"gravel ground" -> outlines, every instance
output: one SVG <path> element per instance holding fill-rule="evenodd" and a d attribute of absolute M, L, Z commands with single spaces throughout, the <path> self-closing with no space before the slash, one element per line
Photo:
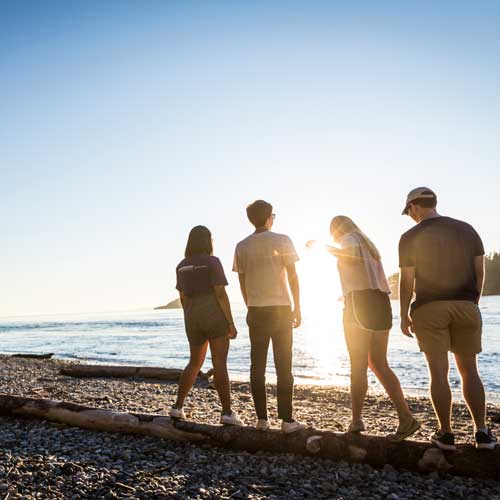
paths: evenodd
<path fill-rule="evenodd" d="M 0 500 L 19 499 L 190 499 L 371 499 L 384 500 L 466 498 L 500 500 L 500 482 L 469 479 L 435 474 L 422 475 L 396 470 L 390 466 L 378 470 L 366 465 L 354 465 L 322 459 L 264 452 L 253 454 L 184 443 L 163 441 L 156 438 L 92 432 L 47 422 L 0 418 Z M 35 361 L 0 356 L 0 392 L 35 397 L 46 397 L 113 409 L 163 414 L 170 407 L 176 391 L 176 384 L 117 379 L 74 379 L 58 375 L 61 361 Z M 320 428 L 338 430 L 347 427 L 350 414 L 348 393 L 333 387 L 297 386 L 295 399 L 296 418 Z M 370 395 L 367 400 L 365 422 L 371 434 L 385 435 L 396 426 L 395 413 L 387 399 L 378 395 Z M 215 424 L 220 416 L 216 392 L 199 383 L 185 405 L 191 419 Z M 248 425 L 254 423 L 253 408 L 248 383 L 233 383 L 234 408 Z M 435 422 L 429 401 L 424 398 L 408 398 L 411 408 L 424 425 L 417 438 L 424 439 L 434 428 Z M 453 411 L 458 441 L 471 441 L 472 429 L 465 406 L 457 403 Z M 500 422 L 500 408 L 489 404 L 488 413 L 491 421 Z M 275 386 L 269 386 L 271 412 L 276 413 Z"/>

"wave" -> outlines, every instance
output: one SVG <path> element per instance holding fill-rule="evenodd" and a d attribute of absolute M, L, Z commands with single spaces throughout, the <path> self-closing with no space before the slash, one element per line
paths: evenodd
<path fill-rule="evenodd" d="M 0 332 L 14 332 L 40 330 L 62 331 L 75 330 L 103 330 L 112 328 L 115 329 L 148 329 L 161 328 L 179 325 L 180 321 L 174 321 L 167 319 L 161 321 L 104 321 L 60 322 L 53 322 L 22 324 L 6 324 L 0 325 Z"/>

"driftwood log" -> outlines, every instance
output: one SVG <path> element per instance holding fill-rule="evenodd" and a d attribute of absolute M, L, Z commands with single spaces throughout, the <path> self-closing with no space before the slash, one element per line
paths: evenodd
<path fill-rule="evenodd" d="M 180 369 L 171 369 L 156 367 L 119 366 L 105 365 L 94 365 L 72 364 L 60 369 L 61 374 L 73 377 L 103 377 L 126 378 L 138 377 L 145 378 L 174 381 L 178 380 L 182 372 Z M 214 370 L 210 370 L 205 373 L 200 371 L 199 376 L 202 379 L 207 380 L 212 374 Z"/>
<path fill-rule="evenodd" d="M 77 404 L 46 399 L 37 399 L 10 395 L 0 394 L 0 415 L 5 416 L 36 418 L 66 424 L 71 426 L 100 431 L 149 435 L 175 440 L 194 441 L 207 440 L 205 436 L 183 431 L 176 428 L 172 419 L 168 417 L 151 414 L 143 414 L 120 412 L 84 406 Z"/>
<path fill-rule="evenodd" d="M 53 357 L 54 353 L 41 354 L 25 353 L 17 353 L 19 354 L 14 354 L 10 356 L 13 357 L 20 358 L 39 359 L 49 359 Z"/>
<path fill-rule="evenodd" d="M 117 432 L 149 435 L 174 440 L 201 441 L 215 445 L 240 450 L 282 452 L 310 455 L 337 460 L 366 463 L 378 468 L 388 463 L 397 468 L 420 472 L 445 471 L 456 475 L 494 479 L 500 479 L 500 448 L 490 451 L 480 451 L 469 445 L 459 446 L 457 452 L 444 452 L 431 446 L 426 442 L 408 441 L 393 444 L 383 437 L 347 434 L 308 429 L 289 435 L 276 431 L 258 431 L 252 427 L 225 427 L 174 420 L 164 416 L 119 412 L 83 406 L 78 404 L 0 394 L 0 415 L 38 418 L 98 431 Z"/>

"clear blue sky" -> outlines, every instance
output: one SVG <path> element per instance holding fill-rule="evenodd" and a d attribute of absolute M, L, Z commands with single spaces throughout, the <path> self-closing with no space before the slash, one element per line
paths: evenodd
<path fill-rule="evenodd" d="M 204 2 L 124 1 L 99 2 L 95 1 L 4 2 L 0 3 L 0 315 L 116 310 L 157 306 L 175 297 L 174 268 L 182 255 L 189 228 L 205 223 L 214 232 L 215 246 L 230 279 L 230 296 L 239 299 L 236 281 L 230 270 L 234 245 L 251 230 L 245 216 L 246 203 L 261 197 L 275 204 L 277 231 L 290 233 L 303 257 L 302 276 L 324 293 L 333 274 L 313 276 L 303 246 L 307 238 L 326 238 L 330 218 L 339 213 L 350 215 L 381 248 L 387 273 L 397 270 L 397 241 L 412 222 L 400 215 L 406 192 L 417 185 L 428 185 L 438 192 L 440 212 L 470 221 L 482 235 L 487 251 L 500 249 L 500 147 L 500 4 L 496 2 Z"/>

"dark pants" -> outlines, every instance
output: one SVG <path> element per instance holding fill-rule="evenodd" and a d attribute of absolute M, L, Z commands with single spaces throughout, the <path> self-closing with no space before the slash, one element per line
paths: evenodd
<path fill-rule="evenodd" d="M 292 372 L 292 345 L 293 341 L 291 308 L 287 306 L 273 306 L 269 307 L 248 307 L 247 322 L 249 328 L 251 347 L 251 362 L 250 381 L 252 394 L 258 419 L 267 419 L 267 401 L 266 397 L 265 376 L 269 343 L 272 339 L 274 361 L 277 377 L 278 418 L 285 420 L 292 420 L 293 377 Z"/>

